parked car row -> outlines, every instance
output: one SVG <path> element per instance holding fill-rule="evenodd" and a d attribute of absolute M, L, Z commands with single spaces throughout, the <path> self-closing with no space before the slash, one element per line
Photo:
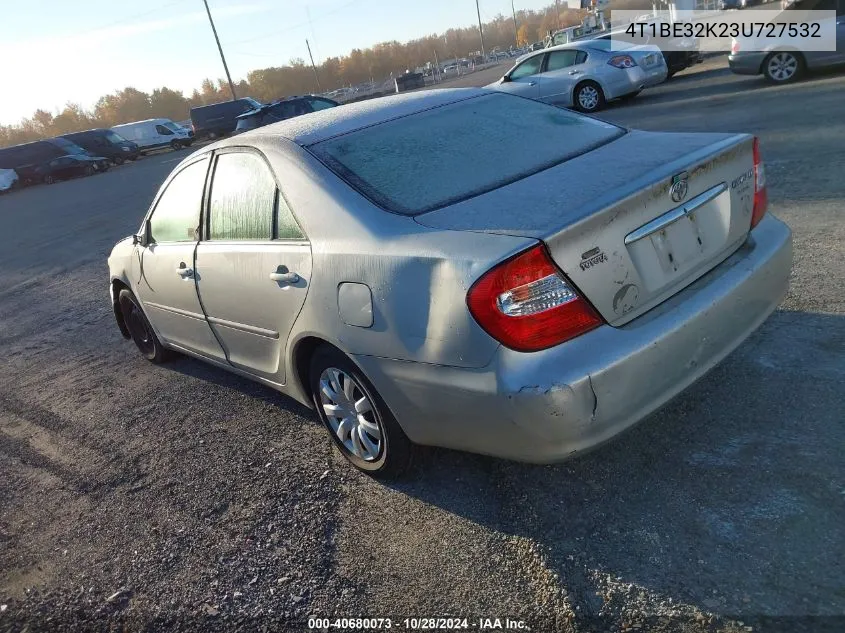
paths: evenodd
<path fill-rule="evenodd" d="M 50 184 L 58 180 L 108 171 L 111 164 L 119 165 L 128 160 L 134 160 L 147 152 L 165 148 L 176 150 L 192 145 L 196 138 L 212 138 L 243 132 L 279 121 L 339 105 L 336 101 L 315 95 L 303 95 L 289 97 L 267 104 L 248 98 L 207 105 L 191 109 L 191 120 L 179 124 L 163 117 L 118 125 L 110 129 L 99 128 L 0 149 L 0 192 L 8 191 L 14 187 L 41 183 Z"/>

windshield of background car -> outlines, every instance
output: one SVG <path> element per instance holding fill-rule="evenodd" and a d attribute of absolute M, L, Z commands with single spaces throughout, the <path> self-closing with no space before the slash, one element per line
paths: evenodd
<path fill-rule="evenodd" d="M 69 154 L 86 155 L 87 153 L 83 148 L 63 138 L 58 137 L 49 140 L 60 147 Z"/>
<path fill-rule="evenodd" d="M 124 143 L 128 140 L 113 132 L 110 131 L 105 133 L 106 139 L 112 143 Z"/>
<path fill-rule="evenodd" d="M 174 132 L 181 132 L 186 131 L 182 127 L 177 125 L 177 124 L 170 122 L 166 122 L 162 124 L 165 128 L 166 128 Z"/>
<path fill-rule="evenodd" d="M 591 150 L 624 134 L 624 130 L 611 124 L 538 102 L 507 94 L 490 94 L 430 109 L 312 144 L 309 148 L 320 160 L 358 191 L 385 209 L 406 215 L 420 214 L 482 194 L 529 176 Z"/>
<path fill-rule="evenodd" d="M 236 130 L 239 131 L 246 131 L 261 127 L 262 114 L 257 111 L 254 115 L 246 116 L 237 119 Z"/>

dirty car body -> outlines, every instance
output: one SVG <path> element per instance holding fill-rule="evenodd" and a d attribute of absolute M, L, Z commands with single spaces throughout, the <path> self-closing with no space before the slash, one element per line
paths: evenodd
<path fill-rule="evenodd" d="M 632 131 L 527 99 L 486 90 L 445 90 L 401 95 L 306 115 L 237 136 L 199 150 L 177 168 L 162 191 L 185 169 L 194 170 L 195 230 L 177 244 L 157 243 L 149 233 L 161 192 L 139 234 L 117 244 L 109 259 L 112 299 L 124 335 L 130 335 L 116 300 L 122 288 L 134 293 L 163 345 L 248 376 L 323 412 L 337 410 L 310 387 L 307 368 L 317 347 L 327 345 L 346 357 L 377 395 L 369 399 L 392 415 L 410 441 L 533 462 L 561 460 L 608 439 L 654 411 L 718 363 L 768 317 L 785 294 L 791 265 L 790 229 L 765 211 L 763 171 L 754 137 L 739 134 L 669 134 Z M 264 240 L 214 239 L 215 185 L 224 156 L 246 152 L 268 168 L 288 219 L 277 219 Z"/>

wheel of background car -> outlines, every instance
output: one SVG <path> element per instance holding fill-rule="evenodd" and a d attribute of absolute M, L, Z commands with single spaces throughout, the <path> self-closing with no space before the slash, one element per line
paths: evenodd
<path fill-rule="evenodd" d="M 355 364 L 336 348 L 324 344 L 315 351 L 310 364 L 309 381 L 315 407 L 319 417 L 339 451 L 356 468 L 375 477 L 393 477 L 404 471 L 410 463 L 413 446 L 375 389 Z"/>
<path fill-rule="evenodd" d="M 46 184 L 52 184 L 56 181 L 55 180 L 53 176 L 49 174 L 48 174 L 43 177 L 43 182 Z"/>
<path fill-rule="evenodd" d="M 780 84 L 785 84 L 793 81 L 800 77 L 804 70 L 804 62 L 803 57 L 799 53 L 791 51 L 777 51 L 770 54 L 763 62 L 763 73 L 767 80 L 773 83 Z"/>
<path fill-rule="evenodd" d="M 177 140 L 172 140 L 170 143 L 171 148 L 175 151 L 175 150 L 179 150 L 182 146 L 182 144 Z"/>
<path fill-rule="evenodd" d="M 124 321 L 137 348 L 146 359 L 154 363 L 162 363 L 172 355 L 160 342 L 132 292 L 127 289 L 122 289 L 119 294 L 119 304 Z"/>
<path fill-rule="evenodd" d="M 95 173 L 95 169 L 91 165 L 87 165 L 84 169 L 84 173 L 86 176 L 90 176 L 94 174 Z"/>
<path fill-rule="evenodd" d="M 576 86 L 574 93 L 574 102 L 575 108 L 583 112 L 595 112 L 603 108 L 606 102 L 602 89 L 597 83 L 590 81 L 586 81 Z"/>
<path fill-rule="evenodd" d="M 115 156 L 112 160 L 113 164 L 118 165 L 118 166 L 123 164 L 124 160 L 124 158 L 123 157 L 118 155 L 119 156 Z"/>

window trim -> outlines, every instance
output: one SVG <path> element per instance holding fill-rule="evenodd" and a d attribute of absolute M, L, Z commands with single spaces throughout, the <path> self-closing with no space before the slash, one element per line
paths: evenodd
<path fill-rule="evenodd" d="M 212 158 L 206 179 L 201 215 L 201 233 L 199 241 L 215 244 L 243 244 L 248 245 L 289 244 L 298 245 L 311 244 L 309 239 L 291 204 L 285 195 L 280 182 L 268 159 L 261 150 L 252 146 L 227 146 L 211 152 Z M 219 156 L 232 153 L 250 153 L 256 155 L 266 166 L 276 185 L 276 192 L 274 198 L 274 208 L 272 220 L 272 235 L 271 239 L 247 240 L 215 240 L 210 238 L 210 205 L 214 174 Z M 284 201 L 295 223 L 298 227 L 303 237 L 298 239 L 278 238 L 278 206 L 281 199 Z"/>
<path fill-rule="evenodd" d="M 193 159 L 179 167 L 170 174 L 160 188 L 149 208 L 143 220 L 140 232 L 144 234 L 146 240 L 148 245 L 153 244 L 159 245 L 172 244 L 187 244 L 191 243 L 195 244 L 200 240 L 198 239 L 192 242 L 168 241 L 160 242 L 152 240 L 152 235 L 146 235 L 146 231 L 152 217 L 161 199 L 175 178 L 189 167 L 201 161 L 207 161 L 206 168 L 206 174 L 203 183 L 203 188 L 201 194 L 199 225 L 200 233 L 202 232 L 203 216 L 203 212 L 208 184 L 208 177 L 211 153 L 209 152 L 198 155 Z"/>

